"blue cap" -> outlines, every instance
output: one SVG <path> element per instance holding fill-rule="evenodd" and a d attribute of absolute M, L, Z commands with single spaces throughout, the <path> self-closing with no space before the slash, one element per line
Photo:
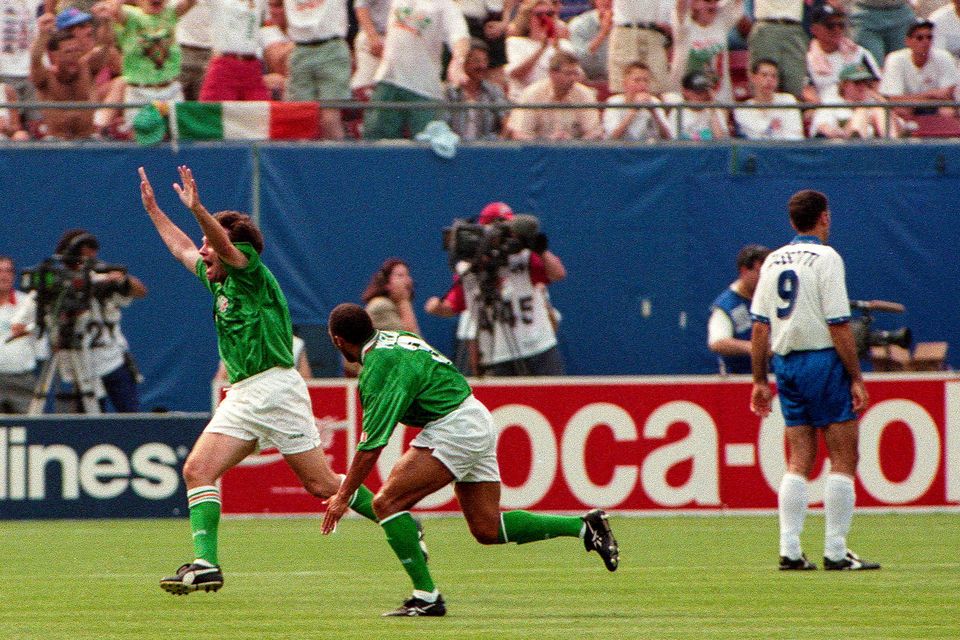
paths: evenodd
<path fill-rule="evenodd" d="M 57 30 L 65 30 L 69 28 L 92 20 L 92 15 L 82 11 L 75 7 L 69 7 L 60 12 L 56 17 L 56 26 Z"/>

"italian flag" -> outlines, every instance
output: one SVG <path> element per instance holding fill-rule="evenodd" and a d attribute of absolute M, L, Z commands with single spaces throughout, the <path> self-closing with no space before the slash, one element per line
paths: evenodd
<path fill-rule="evenodd" d="M 317 138 L 319 133 L 319 109 L 316 103 L 308 102 L 233 101 L 216 103 L 204 102 L 182 102 L 171 105 L 175 111 L 176 137 L 182 140 L 292 140 Z"/>

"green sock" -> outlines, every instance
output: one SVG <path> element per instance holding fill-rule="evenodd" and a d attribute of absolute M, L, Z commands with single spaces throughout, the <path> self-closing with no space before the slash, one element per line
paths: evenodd
<path fill-rule="evenodd" d="M 500 543 L 512 542 L 521 544 L 558 537 L 579 537 L 583 527 L 583 519 L 577 516 L 564 516 L 536 514 L 520 510 L 502 512 L 499 534 Z"/>
<path fill-rule="evenodd" d="M 214 565 L 218 565 L 218 528 L 221 512 L 221 501 L 219 489 L 215 486 L 203 486 L 188 490 L 187 494 L 195 554 L 195 558 L 204 560 Z"/>
<path fill-rule="evenodd" d="M 365 486 L 361 485 L 352 498 L 349 505 L 355 512 L 374 522 L 379 522 L 372 508 L 373 493 Z"/>
<path fill-rule="evenodd" d="M 419 544 L 418 530 L 412 515 L 405 511 L 390 516 L 380 523 L 386 534 L 387 540 L 412 580 L 415 589 L 430 592 L 435 591 L 435 585 L 431 576 Z"/>

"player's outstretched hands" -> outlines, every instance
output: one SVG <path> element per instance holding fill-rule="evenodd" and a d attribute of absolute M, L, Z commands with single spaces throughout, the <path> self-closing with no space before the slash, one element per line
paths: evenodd
<path fill-rule="evenodd" d="M 200 200 L 198 190 L 190 168 L 185 165 L 182 165 L 177 168 L 181 178 L 182 186 L 174 182 L 173 187 L 177 193 L 184 205 L 192 211 L 200 205 Z"/>
<path fill-rule="evenodd" d="M 145 172 L 145 170 L 142 166 L 137 169 L 141 179 L 140 186 L 142 202 L 145 209 L 150 215 L 162 212 L 157 204 L 154 192 L 151 184 Z"/>
<path fill-rule="evenodd" d="M 339 521 L 347 511 L 349 499 L 339 492 L 325 501 L 326 507 L 325 515 L 321 525 L 321 531 L 323 535 L 328 535 L 334 532 Z"/>
<path fill-rule="evenodd" d="M 763 418 L 767 417 L 771 413 L 772 403 L 772 393 L 768 383 L 754 383 L 751 391 L 750 408 L 753 413 Z"/>

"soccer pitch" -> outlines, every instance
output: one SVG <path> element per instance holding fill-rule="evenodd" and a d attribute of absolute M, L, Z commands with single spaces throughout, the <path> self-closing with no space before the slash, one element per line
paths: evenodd
<path fill-rule="evenodd" d="M 611 518 L 621 546 L 621 566 L 615 574 L 606 572 L 597 554 L 586 554 L 579 540 L 563 539 L 519 546 L 483 547 L 472 541 L 461 518 L 425 519 L 431 567 L 450 609 L 446 618 L 381 619 L 379 614 L 398 605 L 411 587 L 378 527 L 357 518 L 343 522 L 335 536 L 321 537 L 317 519 L 230 519 L 221 523 L 221 557 L 226 579 L 223 591 L 175 597 L 160 590 L 158 580 L 192 557 L 186 520 L 139 520 L 0 522 L 3 556 L 0 572 L 0 638 L 5 640 L 218 639 L 532 638 L 543 639 L 696 638 L 764 639 L 849 638 L 959 639 L 960 519 L 956 514 L 856 515 L 850 546 L 864 557 L 884 564 L 880 572 L 777 572 L 776 563 L 777 516 Z M 821 564 L 823 518 L 808 517 L 804 541 L 808 556 Z"/>

